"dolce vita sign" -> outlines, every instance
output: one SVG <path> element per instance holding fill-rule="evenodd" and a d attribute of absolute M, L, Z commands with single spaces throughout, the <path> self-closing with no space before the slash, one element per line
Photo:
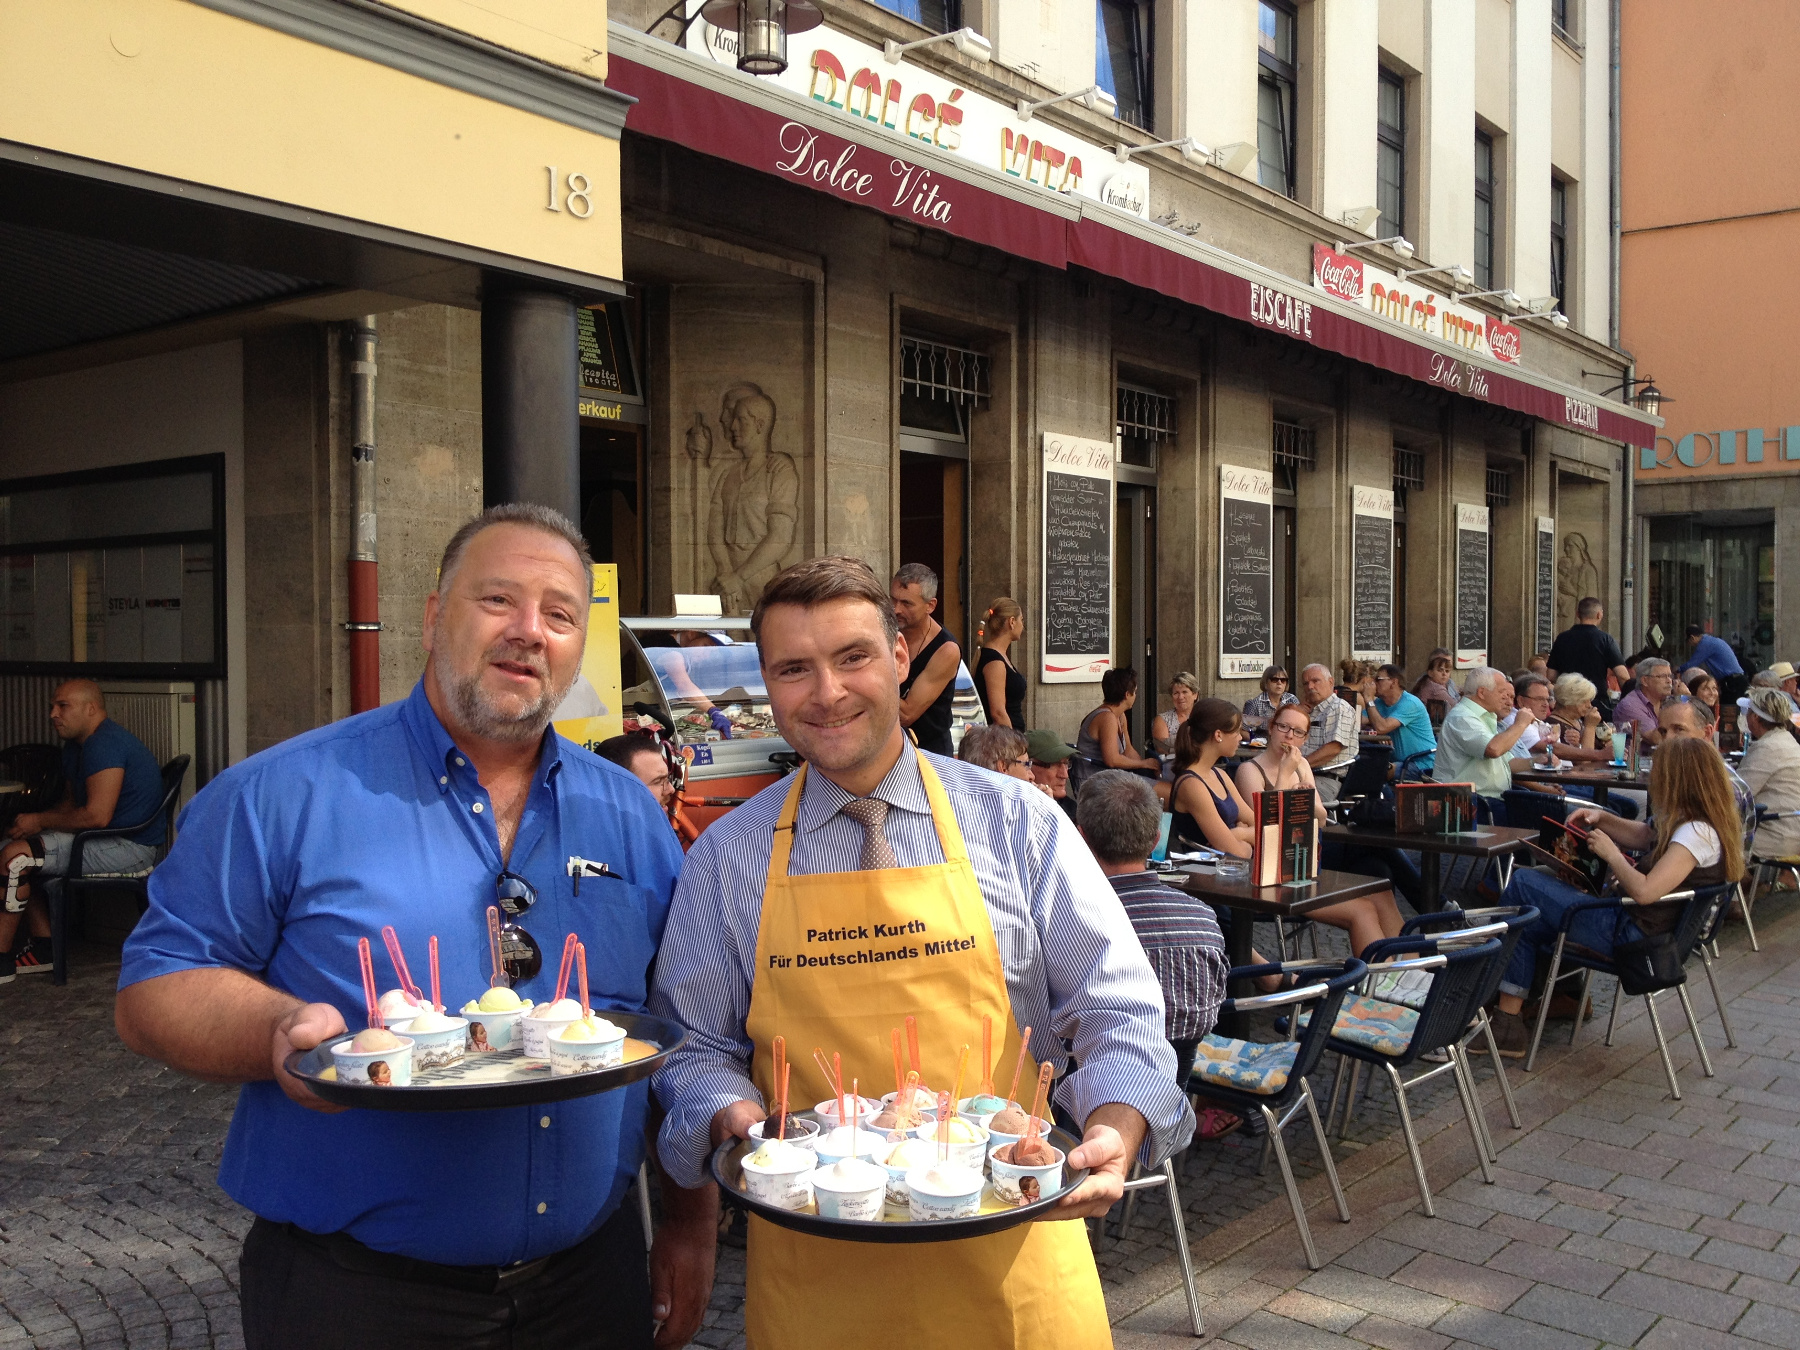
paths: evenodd
<path fill-rule="evenodd" d="M 1401 277 L 1320 244 L 1315 244 L 1313 285 L 1316 289 L 1363 308 L 1383 319 L 1477 354 L 1508 364 L 1518 364 L 1521 356 L 1521 329 L 1415 283 L 1406 283 Z"/>

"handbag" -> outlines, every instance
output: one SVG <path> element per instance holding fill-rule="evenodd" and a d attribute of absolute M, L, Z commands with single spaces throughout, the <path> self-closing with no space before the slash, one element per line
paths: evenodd
<path fill-rule="evenodd" d="M 1611 961 L 1616 968 L 1622 993 L 1632 996 L 1647 995 L 1685 983 L 1685 967 L 1674 931 L 1650 933 L 1635 939 L 1619 941 L 1617 935 L 1629 920 L 1622 913 L 1617 921 Z"/>

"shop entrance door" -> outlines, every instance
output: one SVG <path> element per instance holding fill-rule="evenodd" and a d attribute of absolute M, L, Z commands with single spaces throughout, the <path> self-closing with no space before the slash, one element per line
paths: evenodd
<path fill-rule="evenodd" d="M 1276 505 L 1273 516 L 1272 632 L 1275 664 L 1282 666 L 1290 676 L 1290 689 L 1296 688 L 1299 682 L 1295 667 L 1295 581 L 1296 569 L 1295 542 L 1295 507 Z"/>
<path fill-rule="evenodd" d="M 968 591 L 967 542 L 968 519 L 967 458 L 936 452 L 937 442 L 923 442 L 934 447 L 930 452 L 904 451 L 900 454 L 900 555 L 895 564 L 923 563 L 939 576 L 939 602 L 935 617 L 962 649 L 964 661 L 968 661 L 973 648 Z M 940 443 L 966 456 L 966 444 Z"/>
<path fill-rule="evenodd" d="M 1128 719 L 1133 745 L 1143 748 L 1148 724 L 1162 705 L 1154 647 L 1155 563 L 1154 488 L 1144 485 L 1119 483 L 1115 502 L 1113 619 L 1115 668 L 1132 667 L 1139 675 L 1139 693 Z"/>
<path fill-rule="evenodd" d="M 643 494 L 643 442 L 639 427 L 631 424 L 583 421 L 580 433 L 580 475 L 581 527 L 595 562 L 611 562 L 618 566 L 618 600 L 621 615 L 634 616 L 647 613 L 647 543 Z"/>

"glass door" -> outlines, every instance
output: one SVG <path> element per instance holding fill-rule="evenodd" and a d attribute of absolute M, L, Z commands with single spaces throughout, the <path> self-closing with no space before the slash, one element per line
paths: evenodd
<path fill-rule="evenodd" d="M 1132 667 L 1139 675 L 1139 694 L 1129 718 L 1133 745 L 1143 748 L 1148 722 L 1162 706 L 1154 650 L 1154 590 L 1155 586 L 1154 487 L 1119 482 L 1115 502 L 1113 619 L 1115 668 Z"/>

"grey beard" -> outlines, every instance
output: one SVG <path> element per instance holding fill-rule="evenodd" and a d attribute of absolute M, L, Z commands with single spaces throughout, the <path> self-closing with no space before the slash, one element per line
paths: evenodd
<path fill-rule="evenodd" d="M 440 683 L 458 721 L 472 733 L 489 740 L 521 742 L 539 739 L 550 722 L 553 713 L 567 695 L 574 682 L 573 676 L 560 687 L 549 686 L 541 697 L 516 714 L 505 714 L 490 702 L 480 685 L 480 669 L 468 676 L 446 670 L 440 674 Z"/>

